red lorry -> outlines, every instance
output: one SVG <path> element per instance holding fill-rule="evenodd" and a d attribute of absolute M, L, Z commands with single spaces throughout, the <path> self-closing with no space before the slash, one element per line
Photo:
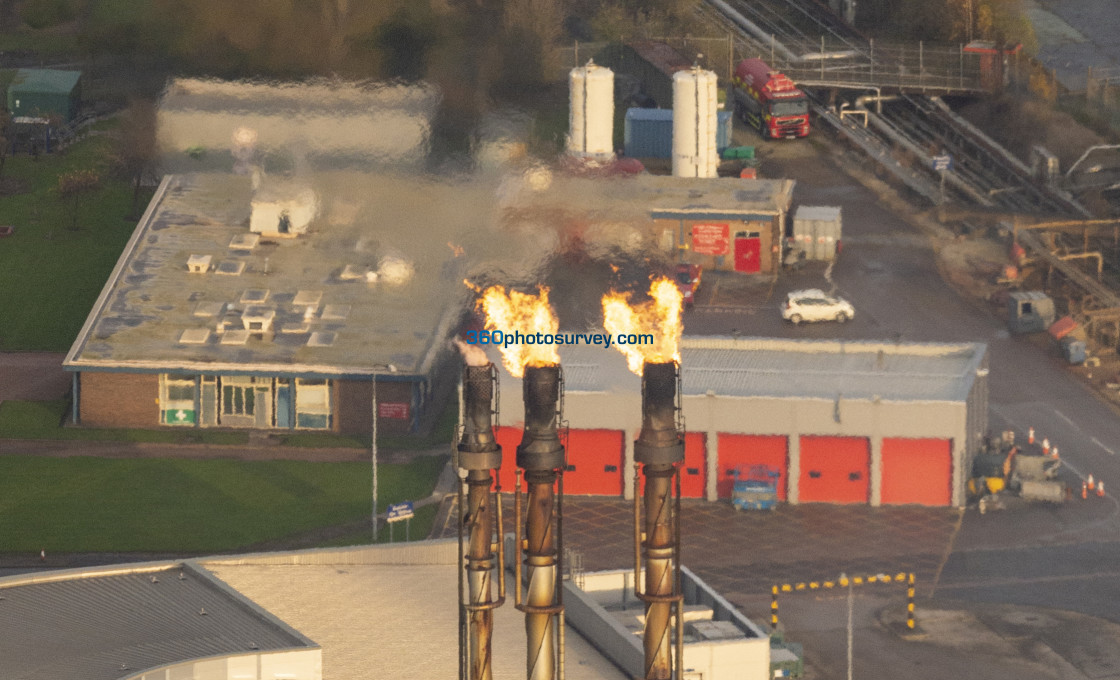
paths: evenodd
<path fill-rule="evenodd" d="M 735 110 L 743 121 L 754 126 L 763 138 L 791 138 L 807 136 L 810 128 L 808 112 L 809 108 L 807 96 L 786 76 L 771 69 L 762 59 L 753 58 L 741 61 L 736 68 L 732 79 Z"/>

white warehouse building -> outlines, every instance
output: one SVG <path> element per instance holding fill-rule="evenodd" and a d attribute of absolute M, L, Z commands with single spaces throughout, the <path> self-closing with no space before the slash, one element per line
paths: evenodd
<path fill-rule="evenodd" d="M 713 501 L 730 497 L 737 467 L 763 464 L 779 472 L 779 500 L 793 503 L 918 504 L 932 506 L 964 506 L 969 469 L 987 429 L 987 346 L 981 343 L 949 344 L 699 337 L 683 339 L 681 368 L 683 412 L 686 430 L 682 496 Z M 564 347 L 561 352 L 565 383 L 564 417 L 569 426 L 565 493 L 633 497 L 633 444 L 641 425 L 640 378 L 628 372 L 622 355 L 615 351 L 589 347 Z M 498 440 L 508 451 L 516 450 L 524 410 L 519 399 L 506 399 L 500 414 Z M 502 388 L 508 394 L 519 394 L 521 382 L 502 372 Z M 513 488 L 514 470 L 512 464 L 502 468 L 502 488 Z"/>

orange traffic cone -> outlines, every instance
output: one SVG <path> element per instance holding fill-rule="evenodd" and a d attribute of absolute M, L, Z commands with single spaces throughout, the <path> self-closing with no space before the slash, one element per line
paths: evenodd
<path fill-rule="evenodd" d="M 1050 443 L 1048 438 L 1044 438 L 1042 442 L 1042 451 L 1044 455 L 1048 455 L 1050 452 Z"/>
<path fill-rule="evenodd" d="M 1028 444 L 1035 444 L 1035 431 L 1033 427 L 1030 427 L 1028 431 Z"/>
<path fill-rule="evenodd" d="M 1088 474 L 1087 484 L 1088 490 L 1094 490 L 1095 484 L 1094 478 L 1092 474 Z"/>
<path fill-rule="evenodd" d="M 1059 450 L 1057 446 L 1054 446 L 1051 452 L 1051 457 L 1055 459 L 1059 459 Z"/>
<path fill-rule="evenodd" d="M 1083 481 L 1081 491 L 1081 498 L 1083 499 L 1087 499 L 1087 486 L 1086 482 Z"/>
<path fill-rule="evenodd" d="M 1098 497 L 1105 497 L 1104 481 L 1099 481 L 1097 487 L 1097 493 Z"/>

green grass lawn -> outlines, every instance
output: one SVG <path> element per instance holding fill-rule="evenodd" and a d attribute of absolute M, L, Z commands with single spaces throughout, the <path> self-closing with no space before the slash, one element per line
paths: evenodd
<path fill-rule="evenodd" d="M 63 427 L 63 424 L 69 416 L 67 399 L 46 401 L 23 401 L 11 400 L 0 403 L 0 439 L 27 439 L 149 442 L 164 443 L 198 443 L 238 445 L 248 443 L 248 433 L 241 431 L 213 430 L 202 428 L 116 429 Z M 457 416 L 457 404 L 453 399 L 446 406 L 431 434 L 424 436 L 379 436 L 379 446 L 384 450 L 423 450 L 444 446 L 450 447 Z M 326 432 L 296 432 L 279 435 L 281 443 L 286 446 L 310 448 L 370 448 L 369 435 L 349 435 Z"/>
<path fill-rule="evenodd" d="M 132 191 L 128 181 L 110 178 L 105 158 L 111 141 L 105 136 L 93 136 L 71 147 L 67 153 L 44 155 L 37 161 L 26 155 L 8 158 L 4 176 L 27 183 L 30 192 L 0 197 L 0 224 L 15 226 L 15 234 L 0 241 L 0 350 L 28 350 L 65 351 L 70 347 L 135 227 L 137 220 L 125 218 L 131 210 Z M 102 175 L 102 188 L 85 198 L 79 210 L 78 230 L 71 230 L 71 213 L 55 192 L 59 174 L 76 169 L 98 169 Z M 140 200 L 146 203 L 149 191 Z"/>
<path fill-rule="evenodd" d="M 286 461 L 253 462 L 222 460 L 59 458 L 0 456 L 0 553 L 75 552 L 163 552 L 206 553 L 236 550 L 268 541 L 278 541 L 324 527 L 356 522 L 368 517 L 370 509 L 370 471 L 368 463 L 321 463 Z M 379 503 L 383 509 L 387 504 L 427 497 L 447 458 L 426 456 L 410 465 L 379 465 Z M 428 531 L 414 519 L 413 536 Z"/>
<path fill-rule="evenodd" d="M 108 441 L 171 443 L 187 444 L 191 443 L 238 445 L 248 443 L 248 434 L 244 432 L 197 429 L 125 429 L 69 428 L 61 426 L 66 414 L 68 403 L 65 399 L 41 402 L 29 401 L 6 401 L 0 404 L 0 438 L 21 439 Z"/>

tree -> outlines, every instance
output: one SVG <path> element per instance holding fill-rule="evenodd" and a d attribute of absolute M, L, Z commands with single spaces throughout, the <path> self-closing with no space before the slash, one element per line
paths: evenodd
<path fill-rule="evenodd" d="M 155 103 L 150 100 L 136 99 L 131 101 L 123 115 L 121 123 L 114 136 L 112 156 L 112 160 L 118 172 L 133 182 L 133 198 L 129 218 L 136 217 L 141 186 L 145 180 L 155 179 L 158 171 L 158 149 L 156 139 L 157 115 Z"/>
<path fill-rule="evenodd" d="M 72 220 L 70 230 L 78 230 L 78 219 L 80 203 L 85 195 L 94 192 L 100 185 L 100 174 L 94 170 L 89 169 L 85 170 L 75 170 L 61 174 L 58 178 L 57 190 L 61 199 L 69 203 Z"/>

